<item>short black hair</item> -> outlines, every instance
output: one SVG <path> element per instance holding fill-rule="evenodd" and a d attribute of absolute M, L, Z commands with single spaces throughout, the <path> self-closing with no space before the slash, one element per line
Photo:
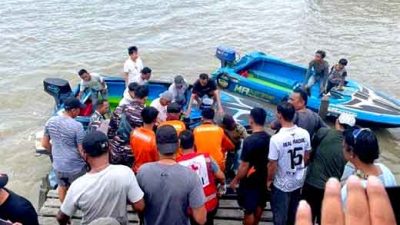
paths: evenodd
<path fill-rule="evenodd" d="M 307 92 L 303 89 L 298 87 L 299 88 L 297 88 L 292 92 L 297 93 L 298 93 L 305 103 L 306 106 L 308 101 L 308 96 Z"/>
<path fill-rule="evenodd" d="M 157 109 L 153 107 L 149 106 L 151 107 L 146 107 L 142 110 L 141 115 L 144 124 L 150 124 L 156 121 L 157 117 L 159 113 Z"/>
<path fill-rule="evenodd" d="M 129 82 L 128 89 L 129 91 L 133 91 L 140 85 L 136 82 L 131 82 L 130 84 Z"/>
<path fill-rule="evenodd" d="M 205 119 L 212 120 L 214 119 L 215 113 L 214 109 L 210 108 L 204 108 L 201 112 L 201 116 Z"/>
<path fill-rule="evenodd" d="M 205 80 L 210 78 L 209 77 L 208 74 L 204 73 L 202 73 L 199 75 L 199 79 Z"/>
<path fill-rule="evenodd" d="M 326 57 L 326 52 L 322 50 L 317 50 L 315 54 L 317 54 L 321 55 L 321 57 L 322 59 Z"/>
<path fill-rule="evenodd" d="M 258 107 L 254 107 L 250 112 L 250 116 L 257 125 L 264 126 L 266 119 L 266 111 L 262 108 Z"/>
<path fill-rule="evenodd" d="M 81 76 L 86 73 L 88 73 L 87 70 L 83 69 L 81 69 L 80 71 L 79 69 L 78 75 Z"/>
<path fill-rule="evenodd" d="M 344 58 L 341 58 L 338 63 L 344 66 L 346 66 L 348 64 L 348 60 Z"/>
<path fill-rule="evenodd" d="M 131 55 L 134 53 L 138 52 L 138 48 L 136 46 L 132 46 L 128 48 L 128 54 Z"/>
<path fill-rule="evenodd" d="M 233 116 L 229 114 L 225 114 L 222 120 L 222 124 L 226 129 L 230 130 L 234 130 L 236 123 L 236 122 L 233 117 Z"/>
<path fill-rule="evenodd" d="M 293 105 L 288 102 L 281 102 L 277 107 L 277 112 L 282 116 L 284 120 L 290 122 L 288 121 L 293 121 L 293 120 L 295 113 L 295 109 Z"/>
<path fill-rule="evenodd" d="M 141 85 L 137 86 L 134 90 L 135 98 L 143 99 L 143 98 L 147 97 L 149 93 L 149 89 L 148 89 L 147 85 Z"/>
<path fill-rule="evenodd" d="M 363 162 L 367 164 L 372 164 L 375 160 L 379 158 L 380 151 L 378 141 L 376 136 L 371 130 L 367 129 L 361 130 L 358 128 L 356 129 L 351 129 L 345 130 L 343 134 L 344 138 L 346 144 L 351 147 L 350 150 Z M 348 149 L 345 150 L 349 151 Z"/>
<path fill-rule="evenodd" d="M 188 149 L 193 148 L 194 144 L 194 138 L 193 133 L 189 130 L 185 130 L 184 132 L 183 130 L 179 136 L 180 142 L 180 147 L 183 149 Z"/>
<path fill-rule="evenodd" d="M 142 74 L 147 74 L 152 72 L 152 70 L 148 67 L 144 67 L 141 71 Z"/>
<path fill-rule="evenodd" d="M 99 99 L 96 103 L 96 107 L 97 109 L 101 107 L 105 102 L 109 102 L 108 101 L 107 99 Z"/>

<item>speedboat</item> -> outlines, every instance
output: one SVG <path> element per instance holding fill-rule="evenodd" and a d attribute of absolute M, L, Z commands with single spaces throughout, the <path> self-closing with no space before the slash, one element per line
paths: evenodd
<path fill-rule="evenodd" d="M 299 65 L 285 61 L 274 56 L 261 52 L 252 52 L 243 56 L 242 58 L 236 60 L 236 53 L 232 48 L 222 46 L 217 48 L 216 56 L 221 62 L 221 67 L 215 71 L 212 75 L 221 89 L 244 96 L 258 99 L 262 101 L 274 104 L 278 104 L 282 101 L 286 100 L 291 92 L 295 89 L 303 86 L 307 69 L 305 66 Z M 327 116 L 335 118 L 342 112 L 346 112 L 354 115 L 357 119 L 357 124 L 378 127 L 400 127 L 400 101 L 383 93 L 375 91 L 371 88 L 367 87 L 356 81 L 350 79 L 345 82 L 344 88 L 341 91 L 335 88 L 326 96 L 329 96 L 329 106 L 327 110 Z M 315 84 L 310 90 L 311 94 L 308 99 L 307 107 L 314 111 L 319 111 L 323 97 L 320 96 L 319 85 Z"/>

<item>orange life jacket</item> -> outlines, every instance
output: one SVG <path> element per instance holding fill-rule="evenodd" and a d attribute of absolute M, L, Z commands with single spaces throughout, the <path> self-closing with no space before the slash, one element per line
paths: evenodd
<path fill-rule="evenodd" d="M 208 212 L 212 211 L 217 207 L 218 203 L 217 192 L 217 188 L 213 171 L 212 172 L 211 160 L 210 156 L 206 153 L 188 153 L 190 154 L 183 155 L 177 159 L 178 163 L 194 171 L 199 177 L 203 186 L 204 193 L 206 197 L 206 201 L 205 206 Z"/>

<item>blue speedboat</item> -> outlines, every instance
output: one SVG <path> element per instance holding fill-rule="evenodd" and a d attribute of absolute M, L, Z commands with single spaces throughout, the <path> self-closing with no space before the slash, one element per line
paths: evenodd
<path fill-rule="evenodd" d="M 297 87 L 301 87 L 305 79 L 306 67 L 287 62 L 276 57 L 260 52 L 253 52 L 244 56 L 236 61 L 236 55 L 234 50 L 224 47 L 218 47 L 216 55 L 221 61 L 221 67 L 213 73 L 213 77 L 217 80 L 219 87 L 225 90 L 245 96 L 255 98 L 269 103 L 276 104 L 286 99 L 291 92 Z M 353 80 L 347 80 L 343 90 L 339 90 L 333 89 L 329 95 L 329 101 L 328 116 L 337 117 L 340 113 L 345 112 L 355 115 L 359 124 L 363 125 L 383 127 L 400 127 L 400 101 L 379 92 L 377 92 Z M 311 89 L 311 95 L 308 101 L 307 107 L 314 111 L 318 111 L 321 104 L 321 98 L 319 95 L 319 85 L 314 85 Z"/>

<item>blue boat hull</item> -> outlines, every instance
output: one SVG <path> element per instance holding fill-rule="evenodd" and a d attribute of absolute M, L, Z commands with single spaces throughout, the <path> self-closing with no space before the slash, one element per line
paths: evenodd
<path fill-rule="evenodd" d="M 219 87 L 225 90 L 245 96 L 255 98 L 269 103 L 276 104 L 286 99 L 295 88 L 301 87 L 305 79 L 306 67 L 286 62 L 276 57 L 259 52 L 255 52 L 244 56 L 237 62 L 228 66 L 224 66 L 213 73 L 213 78 L 217 80 Z M 340 113 L 345 112 L 350 113 L 356 116 L 358 124 L 383 127 L 400 127 L 400 101 L 366 87 L 353 80 L 348 80 L 343 91 L 332 90 L 329 99 L 330 104 L 328 110 L 328 116 L 337 117 Z M 307 107 L 315 111 L 319 110 L 321 101 L 319 85 L 314 85 L 311 89 L 311 95 L 308 101 Z"/>

